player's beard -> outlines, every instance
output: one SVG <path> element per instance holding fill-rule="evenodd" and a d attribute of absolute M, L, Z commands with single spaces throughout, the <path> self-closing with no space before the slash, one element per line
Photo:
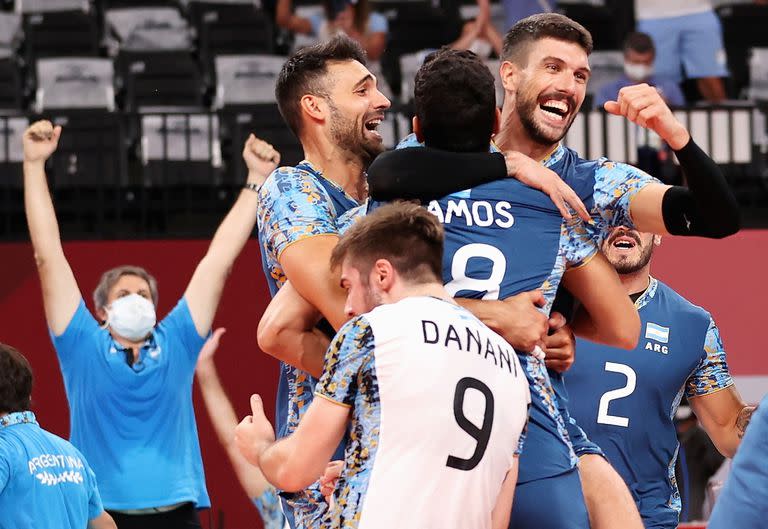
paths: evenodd
<path fill-rule="evenodd" d="M 611 262 L 618 274 L 623 275 L 633 274 L 644 268 L 651 260 L 655 245 L 652 238 L 648 243 L 647 246 L 643 246 L 642 240 L 631 233 L 619 233 L 610 239 L 608 244 L 612 245 L 614 240 L 621 235 L 632 237 L 636 242 L 636 248 L 640 248 L 640 253 L 636 257 L 627 255 L 622 255 L 616 259 L 612 259 Z"/>
<path fill-rule="evenodd" d="M 369 165 L 376 156 L 384 151 L 383 142 L 365 138 L 364 125 L 371 116 L 365 115 L 360 123 L 356 123 L 354 119 L 347 118 L 343 113 L 339 111 L 332 101 L 328 100 L 328 104 L 331 112 L 331 134 L 333 142 L 341 148 L 350 152 L 354 155 L 359 157 L 365 166 Z"/>
<path fill-rule="evenodd" d="M 575 100 L 570 97 L 565 99 L 571 112 L 568 116 L 560 133 L 547 130 L 536 121 L 536 113 L 539 107 L 539 96 L 534 94 L 527 95 L 518 89 L 516 96 L 515 105 L 521 124 L 530 138 L 537 143 L 541 145 L 554 145 L 562 140 L 567 133 L 577 113 L 576 104 Z M 555 99 L 562 99 L 561 95 L 553 94 L 548 98 Z"/>
<path fill-rule="evenodd" d="M 368 312 L 379 306 L 383 304 L 382 297 L 369 286 L 365 287 L 364 301 L 366 308 L 366 312 Z"/>

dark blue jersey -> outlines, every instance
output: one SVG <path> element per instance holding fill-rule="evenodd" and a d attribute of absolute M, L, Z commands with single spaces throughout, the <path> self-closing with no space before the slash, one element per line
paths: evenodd
<path fill-rule="evenodd" d="M 692 398 L 713 393 L 733 384 L 727 365 L 719 332 L 708 312 L 692 304 L 661 282 L 652 278 L 649 288 L 636 302 L 642 322 L 641 335 L 636 350 L 628 351 L 597 344 L 584 340 L 577 340 L 577 360 L 567 374 L 570 414 L 593 441 L 600 445 L 612 464 L 625 480 L 637 502 L 646 527 L 677 528 L 680 506 L 679 494 L 674 479 L 674 467 L 678 444 L 673 418 L 682 395 Z"/>

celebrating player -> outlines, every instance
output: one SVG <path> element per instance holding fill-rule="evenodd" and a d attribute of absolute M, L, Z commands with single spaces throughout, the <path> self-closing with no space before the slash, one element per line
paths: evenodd
<path fill-rule="evenodd" d="M 568 385 L 571 396 L 569 406 L 571 414 L 594 442 L 598 443 L 632 490 L 646 527 L 673 529 L 679 524 L 680 497 L 670 473 L 673 469 L 678 445 L 673 419 L 681 397 L 684 393 L 692 409 L 718 449 L 728 457 L 733 457 L 754 408 L 743 403 L 729 373 L 718 329 L 709 313 L 687 301 L 665 284 L 650 276 L 651 259 L 654 247 L 660 243 L 659 236 L 622 227 L 614 229 L 601 249 L 618 272 L 627 292 L 638 308 L 643 325 L 643 334 L 635 351 L 630 353 L 578 339 L 579 358 L 568 373 Z"/>
<path fill-rule="evenodd" d="M 606 110 L 622 116 L 659 134 L 674 150 L 686 176 L 689 188 L 665 186 L 633 167 L 603 159 L 588 162 L 560 144 L 583 102 L 589 75 L 588 57 L 592 46 L 591 36 L 582 26 L 559 14 L 540 14 L 520 21 L 506 35 L 502 59 L 501 76 L 505 89 L 501 128 L 494 140 L 507 154 L 506 166 L 501 155 L 455 154 L 437 150 L 405 149 L 381 156 L 369 170 L 372 198 L 384 200 L 422 192 L 421 198 L 427 200 L 506 176 L 506 172 L 519 178 L 517 158 L 523 154 L 538 160 L 562 176 L 582 197 L 590 208 L 595 223 L 588 226 L 598 241 L 603 241 L 612 226 L 629 225 L 651 233 L 723 237 L 739 230 L 738 206 L 719 168 L 693 142 L 687 130 L 674 116 L 655 89 L 642 85 L 622 89 L 618 101 L 606 103 Z M 624 527 L 635 509 L 629 500 L 624 511 L 615 507 L 625 496 L 606 502 L 604 497 L 622 488 L 613 480 L 617 477 L 599 456 L 599 448 L 588 440 L 573 422 L 568 421 L 570 434 L 581 460 L 582 479 L 593 525 L 600 527 Z M 426 192 L 409 184 L 427 171 L 447 173 Z M 559 373 L 549 371 L 561 405 L 567 403 L 567 394 Z M 521 458 L 521 476 L 526 474 L 529 462 L 532 467 L 538 465 L 538 460 L 528 460 L 526 451 Z M 455 174 L 452 168 L 474 166 L 474 170 Z M 560 412 L 567 417 L 567 409 L 563 407 Z"/>
<path fill-rule="evenodd" d="M 61 365 L 70 411 L 71 441 L 87 457 L 97 475 L 104 503 L 120 528 L 200 527 L 197 509 L 209 506 L 193 409 L 191 387 L 196 360 L 212 322 L 228 272 L 249 237 L 256 219 L 257 193 L 245 188 L 216 232 L 205 257 L 198 264 L 184 294 L 174 309 L 156 325 L 157 284 L 154 278 L 138 266 L 122 266 L 105 272 L 94 293 L 96 319 L 88 312 L 73 273 L 65 257 L 44 170 L 45 160 L 55 152 L 62 129 L 44 120 L 31 125 L 23 136 L 25 209 L 41 283 L 47 324 Z M 274 150 L 250 136 L 243 153 L 249 168 L 249 180 L 253 180 L 252 166 L 264 166 L 257 173 L 269 172 L 279 160 Z"/>
<path fill-rule="evenodd" d="M 348 291 L 345 310 L 353 318 L 341 329 L 330 347 L 314 399 L 293 434 L 277 442 L 257 396 L 252 397 L 253 417 L 247 417 L 237 428 L 237 442 L 252 463 L 260 465 L 267 479 L 284 490 L 300 490 L 314 481 L 323 471 L 348 427 L 352 433 L 345 454 L 345 465 L 335 491 L 335 505 L 327 526 L 337 528 L 439 527 L 444 528 L 506 528 L 516 480 L 516 457 L 529 399 L 527 383 L 513 348 L 466 310 L 455 304 L 442 282 L 443 229 L 435 217 L 416 204 L 387 205 L 359 221 L 340 240 L 331 257 L 332 267 L 341 269 L 341 285 Z"/>
<path fill-rule="evenodd" d="M 594 339 L 629 348 L 634 346 L 639 329 L 637 316 L 630 301 L 623 296 L 620 282 L 579 219 L 565 220 L 547 196 L 514 180 L 507 179 L 477 187 L 433 202 L 428 208 L 446 225 L 446 245 L 443 275 L 448 292 L 465 299 L 459 301 L 506 336 L 509 327 L 504 302 L 494 300 L 538 288 L 543 314 L 539 313 L 543 326 L 533 328 L 549 353 L 570 336 L 570 330 L 562 329 L 547 338 L 547 315 L 561 279 L 575 291 L 591 316 L 575 322 L 576 329 Z M 566 421 L 561 415 L 543 360 L 523 354 L 520 359 L 532 389 L 532 419 L 524 454 L 538 462 L 518 482 L 518 495 L 512 517 L 514 526 L 525 525 L 534 515 L 541 527 L 559 527 L 566 523 L 573 527 L 587 527 L 589 522 L 575 465 L 577 460 L 566 432 Z M 430 55 L 416 75 L 414 128 L 429 146 L 450 150 L 485 150 L 498 124 L 493 75 L 473 53 L 445 49 Z M 260 335 L 270 332 L 286 335 L 291 324 L 296 334 L 302 332 L 297 323 L 308 319 L 296 309 L 302 300 L 289 304 L 285 295 L 274 299 L 260 324 Z M 360 208 L 347 212 L 341 222 L 346 223 L 365 211 Z M 289 341 L 298 347 L 309 342 L 297 336 Z M 445 101 L 451 102 L 456 112 L 444 113 Z M 540 495 L 548 496 L 547 508 L 541 508 Z M 626 488 L 617 474 L 618 487 Z"/>

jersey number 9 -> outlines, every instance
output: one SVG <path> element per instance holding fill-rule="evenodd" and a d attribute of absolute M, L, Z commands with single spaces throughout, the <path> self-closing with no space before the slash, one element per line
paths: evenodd
<path fill-rule="evenodd" d="M 458 381 L 455 391 L 453 405 L 454 416 L 458 425 L 474 439 L 477 443 L 473 454 L 467 459 L 460 458 L 452 455 L 448 456 L 446 463 L 448 467 L 466 471 L 474 469 L 480 462 L 487 448 L 491 433 L 494 414 L 494 397 L 489 387 L 479 380 L 469 377 L 464 377 Z M 478 427 L 464 415 L 464 403 L 467 389 L 475 389 L 483 395 L 485 402 L 482 424 Z"/>

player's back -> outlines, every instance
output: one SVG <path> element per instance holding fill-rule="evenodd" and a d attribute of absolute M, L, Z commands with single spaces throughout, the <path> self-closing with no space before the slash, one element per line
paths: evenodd
<path fill-rule="evenodd" d="M 81 454 L 68 442 L 40 428 L 30 412 L 18 412 L 2 418 L 11 421 L 0 426 L 0 463 L 5 471 L 0 473 L 0 513 L 0 528 L 26 529 L 39 527 L 74 528 L 85 528 L 89 519 L 103 511 L 93 474 Z"/>
<path fill-rule="evenodd" d="M 512 347 L 467 311 L 447 301 L 429 297 L 411 297 L 394 304 L 380 306 L 363 317 L 369 326 L 373 344 L 372 365 L 361 384 L 369 388 L 356 399 L 352 413 L 351 440 L 347 450 L 345 474 L 340 482 L 337 504 L 358 507 L 360 512 L 349 512 L 334 520 L 335 526 L 359 527 L 347 524 L 358 514 L 360 528 L 394 528 L 399 527 L 475 529 L 490 527 L 491 513 L 507 471 L 512 467 L 527 416 L 528 385 Z"/>

